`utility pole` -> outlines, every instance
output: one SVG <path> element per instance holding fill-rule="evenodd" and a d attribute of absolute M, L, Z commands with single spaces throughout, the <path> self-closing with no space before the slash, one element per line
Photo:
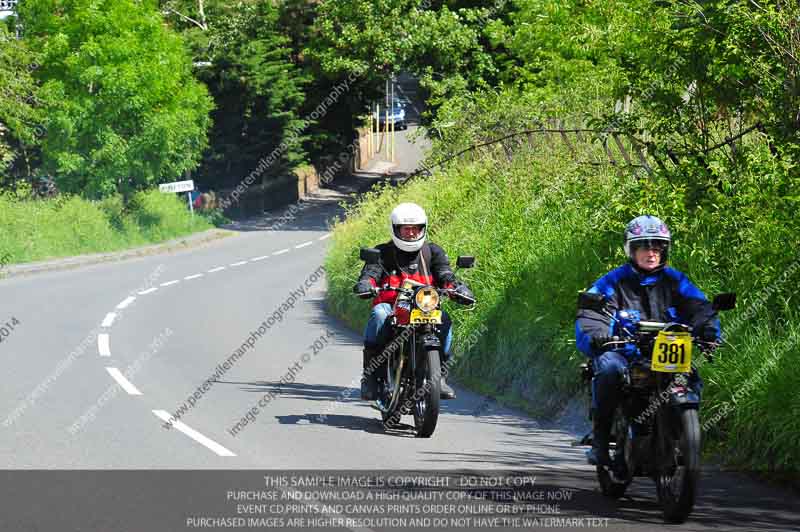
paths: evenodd
<path fill-rule="evenodd" d="M 389 80 L 387 77 L 385 92 L 386 116 L 384 128 L 385 151 L 385 155 L 388 160 L 389 157 L 389 120 L 390 116 L 389 105 Z"/>
<path fill-rule="evenodd" d="M 380 106 L 379 102 L 376 102 L 375 107 L 375 132 L 376 136 L 375 141 L 375 154 L 379 153 L 380 147 L 380 128 L 379 124 L 380 112 Z"/>
<path fill-rule="evenodd" d="M 367 151 L 371 159 L 372 153 L 372 129 L 373 109 L 373 105 L 374 104 L 370 103 L 370 109 L 368 119 L 368 127 L 367 145 L 366 147 Z"/>
<path fill-rule="evenodd" d="M 391 157 L 390 159 L 393 164 L 395 161 L 395 108 L 394 89 L 396 77 L 392 74 L 391 81 L 391 113 L 392 117 L 391 134 Z"/>

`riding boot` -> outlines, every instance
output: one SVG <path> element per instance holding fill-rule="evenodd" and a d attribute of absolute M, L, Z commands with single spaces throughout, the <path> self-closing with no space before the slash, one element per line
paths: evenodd
<path fill-rule="evenodd" d="M 455 399 L 456 395 L 454 390 L 446 381 L 446 376 L 449 372 L 449 355 L 440 352 L 441 379 L 440 382 L 440 399 L 447 400 Z"/>
<path fill-rule="evenodd" d="M 592 448 L 587 453 L 587 459 L 590 465 L 594 465 L 611 466 L 611 460 L 609 454 L 609 446 L 611 423 L 612 419 L 601 417 L 595 412 L 593 420 L 593 429 Z"/>
<path fill-rule="evenodd" d="M 363 350 L 363 371 L 361 381 L 361 400 L 375 400 L 377 397 L 377 373 L 376 368 L 370 366 L 371 361 L 378 355 L 379 351 L 375 346 L 365 346 Z"/>

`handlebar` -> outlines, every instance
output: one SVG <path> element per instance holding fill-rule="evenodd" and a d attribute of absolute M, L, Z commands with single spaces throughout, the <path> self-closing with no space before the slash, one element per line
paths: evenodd
<path fill-rule="evenodd" d="M 710 352 L 720 346 L 720 342 L 702 340 L 700 337 L 692 336 L 693 343 L 697 344 L 701 351 L 703 351 L 706 355 L 710 357 Z M 622 339 L 611 341 L 602 344 L 601 349 L 618 345 L 637 344 L 637 338 L 625 338 Z M 691 330 L 691 327 L 686 326 L 687 329 Z M 648 322 L 652 324 L 657 322 Z M 661 324 L 665 326 L 670 324 Z M 663 329 L 657 329 L 662 331 Z"/>
<path fill-rule="evenodd" d="M 382 286 L 384 287 L 372 287 L 370 291 L 357 294 L 357 296 L 362 298 L 375 297 L 380 293 L 386 291 L 395 291 L 411 295 L 413 294 L 413 287 L 408 289 L 401 287 Z M 467 304 L 473 304 L 477 301 L 473 298 L 469 298 L 457 293 L 456 289 L 448 288 L 435 288 L 441 294 L 443 294 L 452 299 L 461 301 Z M 419 283 L 415 286 L 428 286 Z"/>

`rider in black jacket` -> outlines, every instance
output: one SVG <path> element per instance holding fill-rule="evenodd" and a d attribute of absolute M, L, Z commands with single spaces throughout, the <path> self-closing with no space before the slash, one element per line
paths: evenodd
<path fill-rule="evenodd" d="M 663 322 L 678 322 L 693 326 L 703 340 L 716 343 L 720 338 L 719 322 L 711 304 L 702 292 L 681 272 L 666 266 L 671 240 L 669 229 L 659 218 L 652 216 L 639 216 L 626 226 L 624 246 L 629 262 L 608 273 L 593 284 L 589 292 L 604 294 L 608 302 L 607 308 L 614 317 L 620 312 L 638 313 L 639 319 Z M 594 310 L 580 309 L 576 323 L 577 348 L 593 359 L 595 376 L 592 385 L 594 415 L 593 445 L 588 457 L 591 464 L 610 465 L 608 446 L 613 413 L 618 403 L 622 378 L 627 368 L 627 360 L 622 353 L 612 350 L 605 351 L 601 346 L 620 335 L 619 323 Z M 699 393 L 703 383 L 695 371 L 688 384 Z"/>
<path fill-rule="evenodd" d="M 422 208 L 412 203 L 401 203 L 390 214 L 390 223 L 392 231 L 392 241 L 376 246 L 381 252 L 381 264 L 366 264 L 363 268 L 358 282 L 353 289 L 355 293 L 368 295 L 373 287 L 399 287 L 405 279 L 411 279 L 427 285 L 433 285 L 443 288 L 453 288 L 468 299 L 475 299 L 466 285 L 457 280 L 450 266 L 448 257 L 441 247 L 431 242 L 426 242 L 427 216 Z M 397 295 L 393 289 L 380 292 L 373 300 L 371 313 L 365 330 L 362 385 L 361 398 L 367 400 L 374 399 L 376 394 L 376 376 L 367 370 L 372 359 L 379 355 L 387 340 L 388 328 L 383 325 L 390 314 Z M 451 322 L 447 312 L 442 312 L 442 324 L 439 329 L 442 348 L 440 356 L 443 365 L 447 364 L 452 339 Z M 441 380 L 441 399 L 455 399 L 455 391 L 447 384 L 444 373 Z"/>

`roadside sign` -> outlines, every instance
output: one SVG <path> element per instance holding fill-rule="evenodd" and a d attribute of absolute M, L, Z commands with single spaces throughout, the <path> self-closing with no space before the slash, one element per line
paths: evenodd
<path fill-rule="evenodd" d="M 194 190 L 194 184 L 193 180 L 182 181 L 162 184 L 159 185 L 160 192 L 165 193 L 173 193 L 186 192 Z"/>
<path fill-rule="evenodd" d="M 162 184 L 159 185 L 160 192 L 165 193 L 174 193 L 187 192 L 187 197 L 189 208 L 193 217 L 193 208 L 190 191 L 195 189 L 193 180 L 182 181 Z"/>

